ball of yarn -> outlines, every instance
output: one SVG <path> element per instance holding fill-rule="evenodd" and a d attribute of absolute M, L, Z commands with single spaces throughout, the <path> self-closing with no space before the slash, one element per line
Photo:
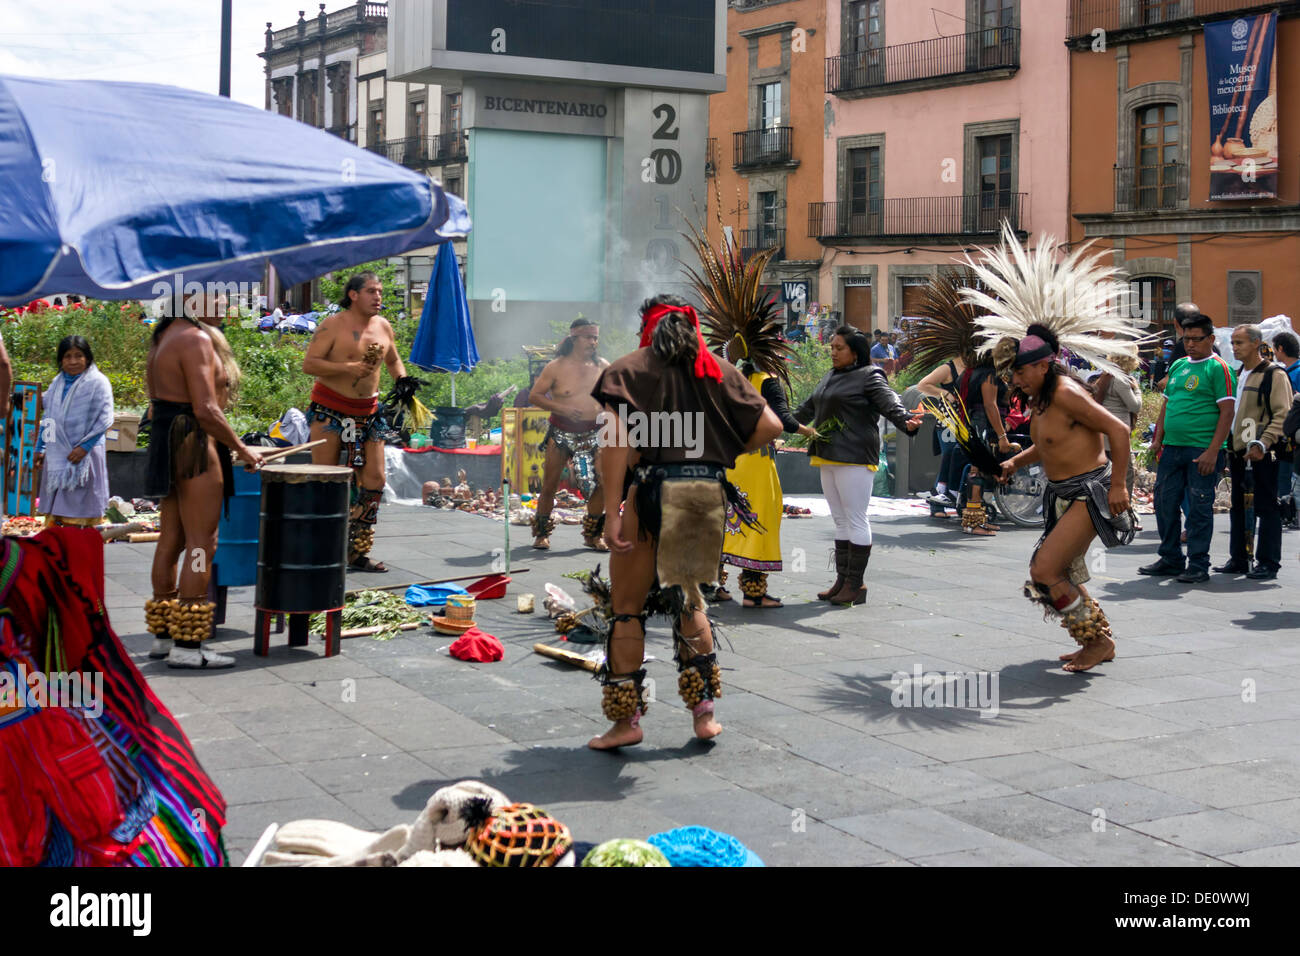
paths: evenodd
<path fill-rule="evenodd" d="M 689 826 L 650 836 L 648 842 L 662 852 L 673 867 L 731 867 L 762 866 L 762 861 L 740 841 L 733 836 L 700 826 Z"/>
<path fill-rule="evenodd" d="M 613 839 L 605 842 L 592 849 L 583 860 L 581 865 L 585 867 L 667 867 L 671 865 L 666 856 L 658 849 L 647 842 L 631 839 Z"/>

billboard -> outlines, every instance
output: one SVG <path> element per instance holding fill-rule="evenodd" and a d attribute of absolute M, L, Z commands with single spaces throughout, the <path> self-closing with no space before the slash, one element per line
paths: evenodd
<path fill-rule="evenodd" d="M 1210 200 L 1276 199 L 1278 182 L 1278 133 L 1276 39 L 1277 35 L 1277 13 L 1270 13 L 1204 24 L 1210 115 Z"/>

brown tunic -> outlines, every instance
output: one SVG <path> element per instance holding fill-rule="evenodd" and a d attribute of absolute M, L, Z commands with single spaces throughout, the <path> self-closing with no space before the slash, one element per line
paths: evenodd
<path fill-rule="evenodd" d="M 634 430 L 629 444 L 640 452 L 642 463 L 712 462 L 731 468 L 753 433 L 767 404 L 759 393 L 732 364 L 719 360 L 724 379 L 720 382 L 695 377 L 692 366 L 667 365 L 649 347 L 639 349 L 613 362 L 601 375 L 592 391 L 592 397 L 622 415 L 625 409 L 645 414 L 664 412 L 693 416 L 690 426 L 695 448 L 683 447 L 681 443 L 656 447 L 638 444 Z"/>

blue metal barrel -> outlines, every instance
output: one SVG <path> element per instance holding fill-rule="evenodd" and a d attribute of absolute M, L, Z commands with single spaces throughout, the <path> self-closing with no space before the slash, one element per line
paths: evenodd
<path fill-rule="evenodd" d="M 256 579 L 260 517 L 261 479 L 259 474 L 247 471 L 237 463 L 234 469 L 234 494 L 229 500 L 229 517 L 223 509 L 218 531 L 218 546 L 214 560 L 215 584 L 220 587 L 243 587 L 255 585 Z"/>

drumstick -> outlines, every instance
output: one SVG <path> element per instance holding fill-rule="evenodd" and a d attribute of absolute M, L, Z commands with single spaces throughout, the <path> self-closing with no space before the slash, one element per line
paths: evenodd
<path fill-rule="evenodd" d="M 319 439 L 314 441 L 298 445 L 280 449 L 272 453 L 263 455 L 262 460 L 263 464 L 269 463 L 299 452 L 305 451 L 317 446 L 325 443 L 325 439 Z"/>

